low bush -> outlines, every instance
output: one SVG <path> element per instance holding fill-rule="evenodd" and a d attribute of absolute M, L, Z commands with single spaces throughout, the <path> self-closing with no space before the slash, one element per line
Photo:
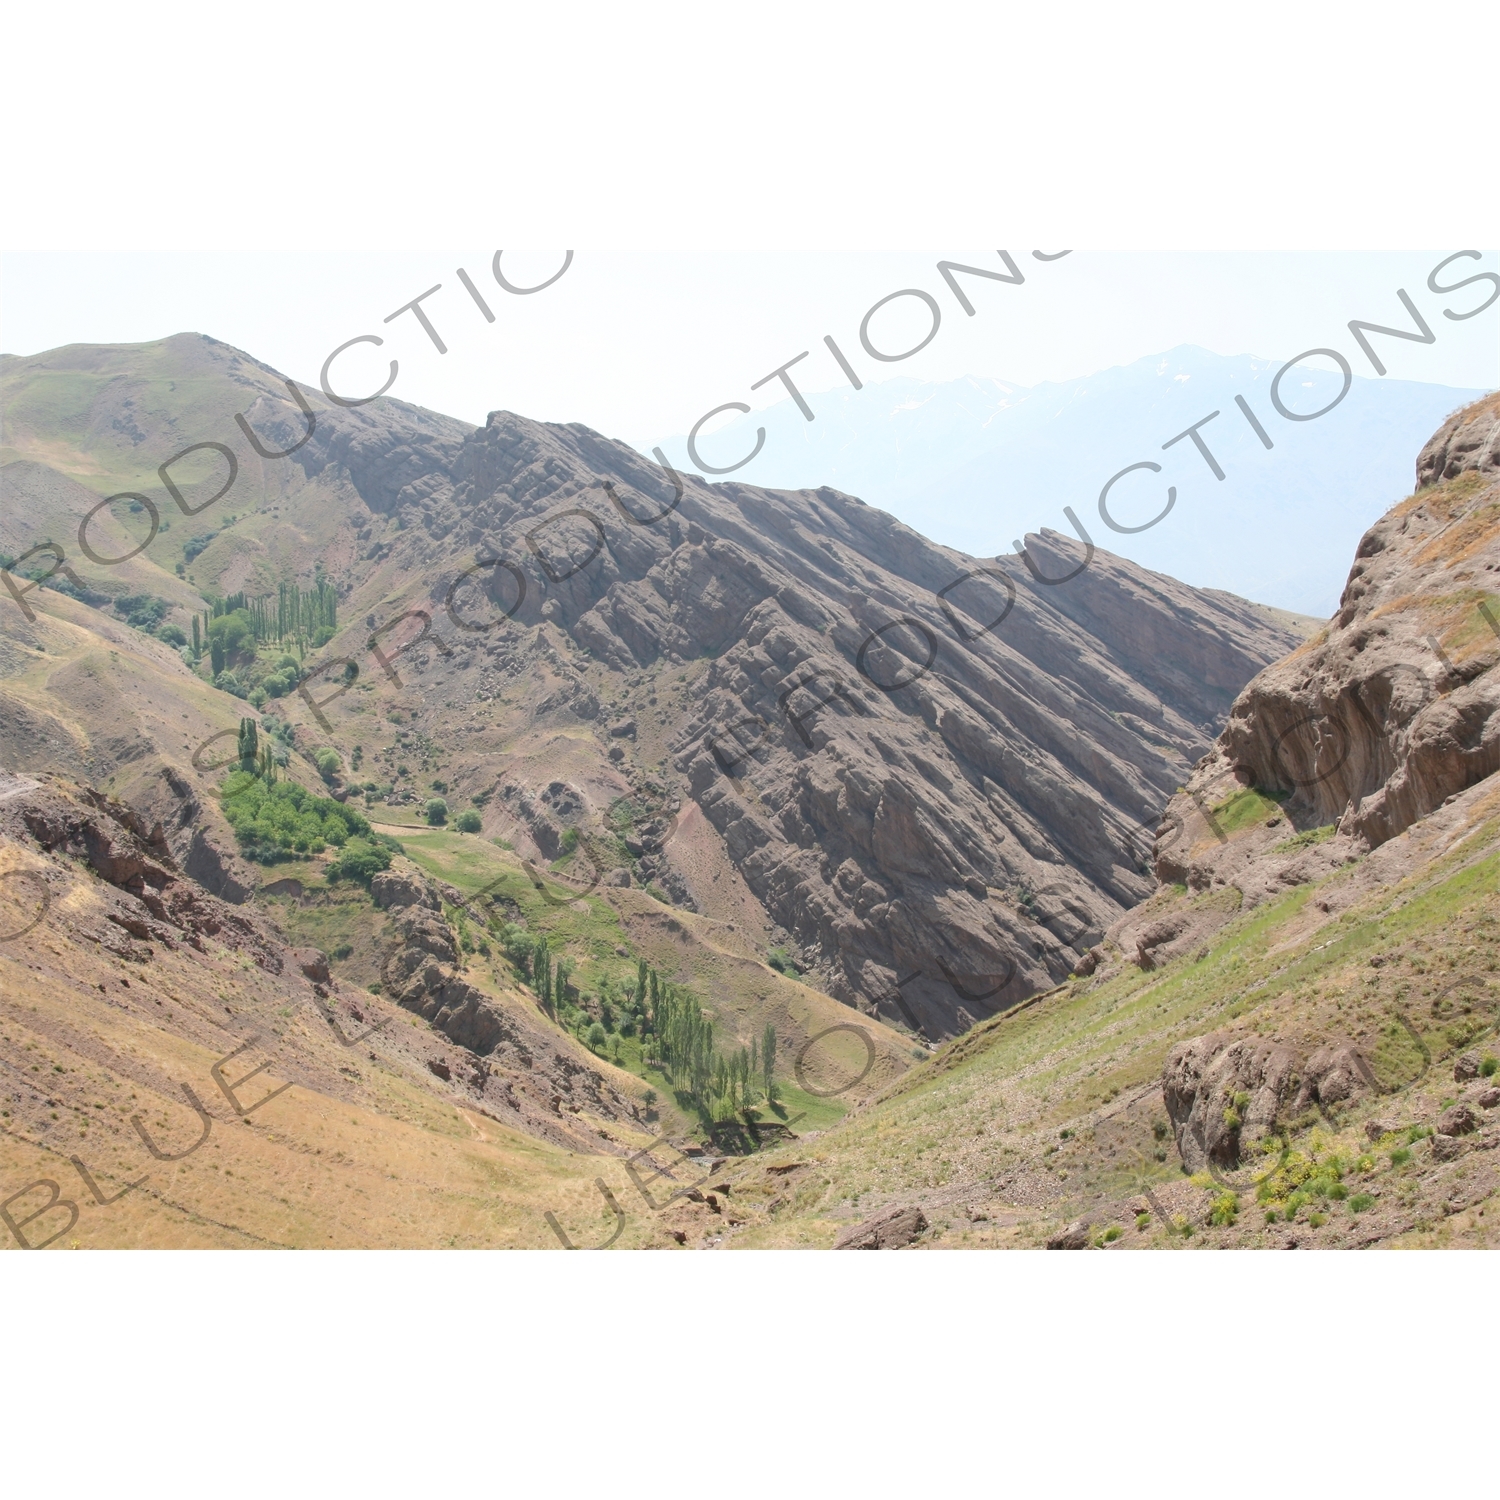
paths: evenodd
<path fill-rule="evenodd" d="M 1290 853 L 1322 843 L 1333 837 L 1337 830 L 1337 824 L 1330 824 L 1307 830 L 1277 844 L 1271 849 L 1272 854 Z"/>
<path fill-rule="evenodd" d="M 800 977 L 800 972 L 797 968 L 795 963 L 784 947 L 776 947 L 769 950 L 767 956 L 767 962 L 770 967 L 792 978 Z"/>

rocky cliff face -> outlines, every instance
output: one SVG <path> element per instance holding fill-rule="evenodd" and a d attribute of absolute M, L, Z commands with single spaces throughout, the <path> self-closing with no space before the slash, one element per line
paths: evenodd
<path fill-rule="evenodd" d="M 1360 543 L 1336 617 L 1322 634 L 1254 678 L 1236 701 L 1219 742 L 1169 808 L 1155 862 L 1159 877 L 1204 887 L 1245 865 L 1246 849 L 1222 827 L 1238 817 L 1228 800 L 1243 788 L 1256 788 L 1281 803 L 1266 825 L 1281 832 L 1262 841 L 1277 845 L 1299 830 L 1335 833 L 1323 857 L 1348 858 L 1384 844 L 1500 766 L 1500 569 L 1500 399 L 1490 397 L 1453 416 L 1424 448 L 1417 462 L 1418 490 L 1369 529 Z"/>
<path fill-rule="evenodd" d="M 1193 590 L 1050 531 L 1028 539 L 1026 558 L 973 559 L 933 545 L 892 518 L 834 490 L 775 492 L 678 476 L 579 426 L 551 427 L 496 412 L 451 461 L 441 444 L 404 445 L 403 462 L 424 457 L 429 468 L 400 493 L 411 536 L 395 543 L 424 574 L 430 609 L 459 573 L 444 557 L 487 559 L 488 600 L 462 605 L 471 620 L 509 610 L 513 644 L 487 648 L 507 680 L 527 673 L 527 655 L 547 658 L 549 694 L 534 709 L 590 725 L 600 757 L 645 771 L 648 725 L 751 892 L 832 994 L 874 1014 L 943 1037 L 1065 975 L 1119 913 L 1148 893 L 1146 827 L 1208 741 L 1240 683 L 1295 638 L 1244 600 Z M 685 905 L 711 898 L 675 865 L 671 840 L 659 852 L 657 882 Z M 658 706 L 663 672 L 711 657 L 689 700 Z M 470 643 L 449 637 L 444 682 L 463 682 Z M 591 665 L 602 664 L 616 695 L 604 713 Z"/>

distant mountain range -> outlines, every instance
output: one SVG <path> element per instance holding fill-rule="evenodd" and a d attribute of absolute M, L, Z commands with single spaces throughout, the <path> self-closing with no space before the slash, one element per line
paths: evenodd
<path fill-rule="evenodd" d="M 1096 544 L 1200 587 L 1213 587 L 1322 618 L 1334 612 L 1357 538 L 1393 503 L 1413 490 L 1412 455 L 1450 412 L 1484 394 L 1479 390 L 1355 376 L 1347 397 L 1315 421 L 1290 421 L 1276 413 L 1269 390 L 1282 361 L 1182 347 L 1080 379 L 1028 387 L 976 376 L 940 383 L 903 379 L 806 395 L 816 419 L 809 424 L 791 398 L 698 440 L 708 461 L 727 463 L 753 447 L 755 428 L 765 428 L 764 448 L 733 480 L 771 488 L 835 487 L 889 511 L 927 537 L 978 556 L 1009 553 L 1014 540 L 1045 526 L 1068 531 L 1062 507 L 1071 506 Z M 1301 368 L 1281 381 L 1280 399 L 1291 411 L 1314 412 L 1333 401 L 1343 384 L 1341 374 Z M 1143 460 L 1159 463 L 1162 473 L 1132 473 L 1111 492 L 1110 511 L 1125 526 L 1150 521 L 1175 485 L 1177 504 L 1158 525 L 1132 536 L 1108 529 L 1099 516 L 1099 492 L 1112 475 Z M 1163 451 L 1163 445 L 1216 410 L 1199 434 L 1226 477 L 1218 480 L 1190 437 Z M 1241 394 L 1275 446 L 1268 451 L 1234 401 Z M 661 444 L 669 457 L 691 469 L 684 435 Z"/>

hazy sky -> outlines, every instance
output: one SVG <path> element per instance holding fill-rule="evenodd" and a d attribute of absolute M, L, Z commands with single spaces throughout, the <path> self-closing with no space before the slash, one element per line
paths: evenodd
<path fill-rule="evenodd" d="M 1464 322 L 1443 318 L 1443 308 L 1464 312 L 1484 299 L 1487 283 L 1442 297 L 1426 287 L 1430 271 L 1462 244 L 1411 253 L 1171 253 L 1075 251 L 1059 261 L 1039 262 L 1026 247 L 1012 252 L 1026 279 L 1022 286 L 960 277 L 976 312 L 967 317 L 936 268 L 941 259 L 1002 270 L 997 251 L 947 247 L 924 253 L 576 251 L 568 270 L 549 288 L 525 297 L 505 292 L 492 275 L 493 246 L 475 243 L 420 253 L 9 253 L 0 258 L 0 350 L 24 355 L 72 342 L 134 342 L 188 330 L 213 334 L 299 379 L 314 382 L 328 353 L 357 334 L 381 335 L 385 346 L 358 345 L 341 358 L 334 386 L 348 394 L 376 387 L 394 356 L 402 367 L 392 395 L 478 423 L 496 407 L 551 421 L 576 421 L 642 446 L 687 429 L 712 407 L 736 400 L 757 408 L 787 396 L 780 379 L 751 386 L 805 350 L 791 377 L 808 393 L 845 384 L 822 339 L 830 334 L 868 384 L 903 374 L 935 381 L 973 373 L 1023 384 L 1073 378 L 1182 344 L 1281 359 L 1324 344 L 1353 350 L 1349 319 L 1410 327 L 1396 290 L 1406 289 L 1437 335 L 1433 345 L 1378 340 L 1390 376 L 1458 386 L 1500 386 L 1495 310 Z M 937 301 L 942 323 L 924 350 L 900 362 L 876 362 L 861 348 L 860 321 L 879 299 L 906 288 L 925 291 Z M 930 330 L 931 316 L 922 300 L 907 296 L 876 313 L 869 331 L 876 348 L 899 352 Z M 545 281 L 563 263 L 560 251 L 506 252 L 500 269 L 515 286 Z M 410 312 L 387 324 L 384 317 L 437 284 L 442 289 L 422 303 L 449 352 L 441 355 Z M 1500 265 L 1493 251 L 1451 265 L 1440 279 L 1447 285 Z M 455 273 L 464 267 L 496 318 L 487 322 Z"/>

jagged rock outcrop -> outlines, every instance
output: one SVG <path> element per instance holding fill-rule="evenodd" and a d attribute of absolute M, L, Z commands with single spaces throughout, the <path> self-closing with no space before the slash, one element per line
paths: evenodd
<path fill-rule="evenodd" d="M 158 767 L 158 774 L 139 779 L 129 792 L 130 802 L 162 826 L 167 845 L 183 874 L 220 899 L 236 906 L 249 900 L 257 885 L 255 870 L 239 857 L 235 837 L 214 797 L 205 799 L 177 766 L 169 762 Z"/>
<path fill-rule="evenodd" d="M 834 1250 L 885 1250 L 906 1248 L 917 1240 L 929 1227 L 927 1218 L 919 1206 L 896 1206 L 882 1212 L 856 1226 L 841 1233 L 834 1244 Z"/>
<path fill-rule="evenodd" d="M 1281 800 L 1287 824 L 1271 845 L 1304 831 L 1336 824 L 1339 841 L 1312 858 L 1304 879 L 1347 857 L 1381 846 L 1499 768 L 1500 764 L 1500 566 L 1499 399 L 1491 397 L 1454 416 L 1424 449 L 1418 464 L 1419 489 L 1370 528 L 1361 541 L 1337 615 L 1324 633 L 1255 677 L 1236 700 L 1223 734 L 1169 809 L 1156 852 L 1157 877 L 1205 887 L 1231 869 L 1237 856 L 1214 815 L 1242 788 L 1260 788 Z"/>
<path fill-rule="evenodd" d="M 374 875 L 370 885 L 372 899 L 376 907 L 382 909 L 419 907 L 435 912 L 441 911 L 441 902 L 420 870 L 412 861 L 397 855 L 393 860 L 391 867 Z"/>
<path fill-rule="evenodd" d="M 1193 1173 L 1212 1163 L 1234 1166 L 1247 1146 L 1274 1133 L 1279 1118 L 1313 1107 L 1341 1104 L 1371 1086 L 1372 1072 L 1355 1044 L 1345 1039 L 1330 1040 L 1307 1055 L 1284 1043 L 1229 1033 L 1214 1033 L 1177 1044 L 1169 1054 L 1162 1073 L 1162 1093 L 1184 1166 Z"/>
<path fill-rule="evenodd" d="M 248 952 L 268 973 L 279 974 L 283 966 L 282 946 L 263 924 L 223 903 L 176 867 L 161 822 L 147 823 L 138 810 L 95 789 L 45 775 L 17 788 L 0 802 L 0 833 L 22 844 L 32 843 L 44 852 L 76 859 L 122 896 L 105 918 L 142 944 L 153 942 L 172 948 L 179 940 L 202 951 L 204 938 L 212 938 L 232 950 Z M 125 947 L 125 956 L 149 960 L 152 949 Z"/>
<path fill-rule="evenodd" d="M 1457 478 L 1469 471 L 1491 478 L 1500 472 L 1500 400 L 1490 397 L 1454 413 L 1424 447 L 1417 460 L 1417 480 L 1419 489 Z"/>

